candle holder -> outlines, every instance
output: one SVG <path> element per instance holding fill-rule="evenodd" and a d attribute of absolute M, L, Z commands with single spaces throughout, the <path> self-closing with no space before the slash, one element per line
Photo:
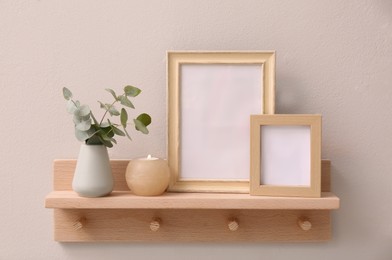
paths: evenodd
<path fill-rule="evenodd" d="M 150 154 L 147 158 L 142 158 L 134 159 L 130 161 L 127 167 L 125 176 L 127 184 L 130 189 L 135 195 L 146 196 L 155 196 L 160 195 L 165 192 L 168 186 L 170 179 L 170 171 L 167 163 L 165 160 L 153 157 L 152 158 Z"/>

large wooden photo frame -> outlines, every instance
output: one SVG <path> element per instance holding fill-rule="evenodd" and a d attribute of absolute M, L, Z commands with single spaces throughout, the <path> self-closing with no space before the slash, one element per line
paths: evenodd
<path fill-rule="evenodd" d="M 173 51 L 167 53 L 168 117 L 168 161 L 172 176 L 169 187 L 169 191 L 182 192 L 214 192 L 249 193 L 249 163 L 250 159 L 249 148 L 249 116 L 256 113 L 261 114 L 273 114 L 275 103 L 275 51 L 233 51 L 213 52 Z"/>
<path fill-rule="evenodd" d="M 251 160 L 250 183 L 250 195 L 279 196 L 320 197 L 321 193 L 321 115 L 251 115 Z"/>

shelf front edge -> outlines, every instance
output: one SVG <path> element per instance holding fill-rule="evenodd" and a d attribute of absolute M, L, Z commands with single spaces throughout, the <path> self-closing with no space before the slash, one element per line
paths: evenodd
<path fill-rule="evenodd" d="M 87 198 L 79 197 L 74 191 L 54 191 L 47 195 L 45 202 L 45 208 L 51 208 L 74 209 L 247 209 L 270 210 L 296 210 L 300 209 L 307 210 L 331 210 L 338 209 L 340 205 L 340 199 L 331 192 L 323 192 L 320 198 L 282 197 L 251 196 L 248 194 L 235 194 L 191 193 L 167 193 L 161 196 L 151 197 L 147 197 L 135 196 L 128 192 L 113 192 L 110 196 L 98 198 Z"/>

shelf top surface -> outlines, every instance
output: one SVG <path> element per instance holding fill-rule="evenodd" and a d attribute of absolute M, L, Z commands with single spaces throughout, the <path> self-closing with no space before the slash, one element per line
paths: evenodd
<path fill-rule="evenodd" d="M 320 198 L 282 197 L 252 196 L 248 194 L 233 194 L 211 193 L 166 193 L 160 196 L 145 197 L 133 195 L 132 193 L 124 191 L 114 191 L 109 196 L 97 198 L 86 198 L 78 196 L 74 191 L 53 191 L 47 195 L 45 202 L 45 207 L 50 208 L 77 209 L 277 209 L 299 209 L 326 210 L 339 209 L 340 199 L 331 192 L 323 192 Z"/>

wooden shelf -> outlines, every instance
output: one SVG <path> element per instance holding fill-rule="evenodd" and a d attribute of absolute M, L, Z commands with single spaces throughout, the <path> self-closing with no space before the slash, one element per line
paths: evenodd
<path fill-rule="evenodd" d="M 87 198 L 79 197 L 74 191 L 54 191 L 47 196 L 45 206 L 49 208 L 78 209 L 256 209 L 260 210 L 264 209 L 285 210 L 301 209 L 304 210 L 331 210 L 339 208 L 339 198 L 330 192 L 323 192 L 321 198 L 280 197 L 271 197 L 251 196 L 247 194 L 196 193 L 165 193 L 164 195 L 153 197 L 145 197 L 137 196 L 125 191 L 114 191 L 110 196 L 98 198 Z"/>
<path fill-rule="evenodd" d="M 331 220 L 330 211 L 339 208 L 339 198 L 330 192 L 330 161 L 322 160 L 322 169 L 321 182 L 322 194 L 321 198 L 277 197 L 251 196 L 247 194 L 195 193 L 166 193 L 162 196 L 150 197 L 135 196 L 128 189 L 125 179 L 125 171 L 128 161 L 124 160 L 112 160 L 111 165 L 115 183 L 114 190 L 110 196 L 98 198 L 87 198 L 79 197 L 71 188 L 73 174 L 76 164 L 76 160 L 54 160 L 54 172 L 53 191 L 48 194 L 45 200 L 45 207 L 54 209 L 54 240 L 61 242 L 101 242 L 105 241 L 160 242 L 245 242 L 268 241 L 328 241 L 331 237 Z"/>

